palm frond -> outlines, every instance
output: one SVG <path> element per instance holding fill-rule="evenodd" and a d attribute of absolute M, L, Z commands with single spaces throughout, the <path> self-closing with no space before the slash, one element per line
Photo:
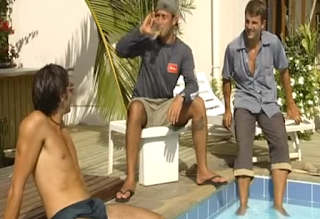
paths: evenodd
<path fill-rule="evenodd" d="M 94 71 L 96 82 L 95 84 L 97 92 L 97 104 L 100 110 L 101 116 L 108 121 L 114 119 L 122 119 L 125 115 L 126 107 L 130 99 L 130 91 L 131 91 L 135 80 L 132 71 L 133 66 L 128 60 L 119 58 L 116 54 L 114 47 L 112 45 L 116 34 L 123 34 L 130 30 L 130 25 L 125 16 L 128 16 L 124 13 L 124 8 L 122 8 L 121 1 L 91 0 L 85 0 L 96 24 L 100 39 L 97 51 Z"/>

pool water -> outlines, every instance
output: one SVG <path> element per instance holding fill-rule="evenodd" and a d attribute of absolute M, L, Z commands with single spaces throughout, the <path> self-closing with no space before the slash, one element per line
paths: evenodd
<path fill-rule="evenodd" d="M 285 217 L 276 212 L 272 207 L 273 203 L 268 201 L 261 200 L 249 199 L 249 208 L 248 208 L 245 216 L 240 216 L 234 215 L 239 206 L 239 202 L 237 202 L 220 214 L 216 219 L 303 219 L 319 219 L 320 213 L 320 208 L 315 208 L 302 206 L 298 205 L 284 204 L 284 207 L 290 216 L 291 217 Z"/>

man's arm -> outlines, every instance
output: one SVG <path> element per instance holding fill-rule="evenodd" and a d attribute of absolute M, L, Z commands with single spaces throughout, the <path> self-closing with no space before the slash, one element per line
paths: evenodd
<path fill-rule="evenodd" d="M 290 82 L 290 76 L 288 68 L 289 66 L 288 60 L 283 46 L 279 38 L 274 46 L 274 67 L 278 70 L 280 71 L 280 76 L 281 82 L 285 90 L 285 93 L 288 106 L 289 106 L 295 103 L 294 102 L 292 94 L 292 88 Z"/>
<path fill-rule="evenodd" d="M 197 81 L 195 74 L 195 66 L 192 52 L 190 48 L 189 49 L 186 53 L 182 61 L 181 72 L 182 76 L 183 75 L 185 83 L 185 89 L 180 93 L 184 93 L 185 97 L 184 98 L 184 103 L 186 104 L 190 104 L 194 98 L 198 96 L 199 92 L 198 93 L 199 89 Z"/>
<path fill-rule="evenodd" d="M 143 55 L 143 54 L 146 49 L 148 42 L 150 42 L 150 38 L 146 35 L 141 34 L 140 29 L 141 28 L 136 28 L 121 38 L 117 44 L 115 49 L 117 53 L 118 56 L 122 58 L 132 58 Z"/>
<path fill-rule="evenodd" d="M 223 93 L 225 105 L 225 111 L 231 112 L 230 98 L 231 94 L 231 80 L 233 73 L 233 58 L 229 46 L 227 46 L 225 53 L 223 69 L 222 70 L 223 86 L 222 91 L 223 89 Z"/>
<path fill-rule="evenodd" d="M 45 139 L 44 136 L 45 136 L 44 132 L 43 125 L 45 121 L 43 116 L 38 114 L 33 114 L 21 122 L 19 129 L 19 133 L 16 150 L 15 161 L 11 183 L 7 199 L 6 207 L 4 213 L 4 219 L 17 219 L 19 215 L 23 192 L 28 177 L 33 170 L 38 159 L 38 157 Z"/>

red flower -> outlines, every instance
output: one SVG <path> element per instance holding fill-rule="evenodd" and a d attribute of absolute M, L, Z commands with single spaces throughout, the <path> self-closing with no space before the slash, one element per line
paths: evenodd
<path fill-rule="evenodd" d="M 9 30 L 9 22 L 7 21 L 5 21 L 2 26 L 5 31 Z"/>

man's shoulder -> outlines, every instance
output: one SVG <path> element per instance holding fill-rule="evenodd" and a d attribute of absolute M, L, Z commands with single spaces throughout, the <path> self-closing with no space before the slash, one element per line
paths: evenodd
<path fill-rule="evenodd" d="M 33 112 L 28 115 L 28 116 L 23 119 L 20 125 L 20 129 L 33 130 L 38 129 L 42 127 L 44 126 L 42 125 L 48 124 L 48 121 L 45 115 L 40 111 L 33 111 Z"/>
<path fill-rule="evenodd" d="M 191 47 L 182 40 L 180 38 L 176 38 L 179 40 L 177 42 L 179 46 L 179 49 L 182 50 L 180 51 L 184 53 L 189 52 L 187 53 L 191 52 L 192 52 L 192 51 Z"/>
<path fill-rule="evenodd" d="M 265 42 L 270 44 L 273 45 L 278 44 L 278 43 L 280 40 L 278 36 L 268 31 L 263 31 L 262 34 L 262 38 Z"/>
<path fill-rule="evenodd" d="M 227 45 L 227 49 L 231 52 L 233 52 L 239 49 L 241 44 L 242 37 L 243 36 L 239 35 L 230 42 Z"/>

